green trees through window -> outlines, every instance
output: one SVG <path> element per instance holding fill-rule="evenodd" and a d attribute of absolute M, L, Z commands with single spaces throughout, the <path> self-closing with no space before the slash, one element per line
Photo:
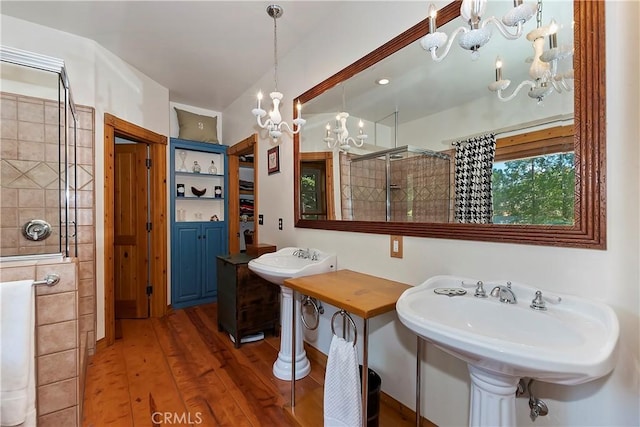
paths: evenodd
<path fill-rule="evenodd" d="M 493 222 L 497 224 L 535 224 L 574 225 L 575 181 L 574 152 L 566 152 L 494 163 L 492 180 L 494 213 Z"/>

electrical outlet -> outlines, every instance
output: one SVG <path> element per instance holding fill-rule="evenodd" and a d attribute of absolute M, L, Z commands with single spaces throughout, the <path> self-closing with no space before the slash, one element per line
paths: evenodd
<path fill-rule="evenodd" d="M 280 218 L 278 220 L 278 228 L 279 230 L 283 230 L 283 220 L 284 219 Z"/>
<path fill-rule="evenodd" d="M 403 236 L 391 235 L 390 238 L 390 256 L 392 257 L 399 258 L 403 258 Z"/>
<path fill-rule="evenodd" d="M 264 219 L 263 214 L 259 214 L 258 217 L 258 223 L 259 225 L 263 225 L 264 221 Z"/>

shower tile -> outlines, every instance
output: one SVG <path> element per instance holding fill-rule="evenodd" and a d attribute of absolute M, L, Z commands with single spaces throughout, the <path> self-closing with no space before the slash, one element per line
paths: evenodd
<path fill-rule="evenodd" d="M 78 257 L 82 259 L 93 259 L 94 257 L 94 244 L 92 243 L 90 244 L 78 244 L 77 249 L 78 247 Z"/>
<path fill-rule="evenodd" d="M 80 280 L 87 279 L 94 279 L 95 275 L 95 269 L 93 260 L 84 261 L 86 260 L 81 260 L 79 264 L 79 270 L 78 277 Z"/>
<path fill-rule="evenodd" d="M 78 313 L 81 316 L 90 314 L 94 313 L 94 299 L 92 294 L 91 296 L 87 296 L 79 298 Z"/>
<path fill-rule="evenodd" d="M 55 144 L 57 148 L 61 140 L 61 132 L 63 132 L 63 128 L 57 125 L 46 124 L 44 127 L 44 142 L 51 144 Z"/>
<path fill-rule="evenodd" d="M 18 145 L 18 160 L 45 161 L 45 151 L 42 142 L 20 141 Z"/>
<path fill-rule="evenodd" d="M 0 138 L 0 158 L 5 159 L 18 159 L 18 141 L 15 139 L 10 139 Z"/>
<path fill-rule="evenodd" d="M 36 304 L 37 324 L 39 326 L 65 321 L 77 319 L 76 302 L 76 292 L 64 292 L 50 295 L 38 295 Z"/>
<path fill-rule="evenodd" d="M 15 97 L 6 97 L 3 95 L 1 100 L 0 107 L 0 112 L 2 120 L 17 120 L 17 102 Z"/>
<path fill-rule="evenodd" d="M 24 122 L 29 122 L 43 124 L 45 119 L 44 112 L 44 103 L 41 101 L 28 100 L 25 98 L 20 98 L 18 105 L 18 120 Z"/>
<path fill-rule="evenodd" d="M 61 118 L 61 114 L 63 114 L 57 103 L 50 102 L 46 102 L 44 106 L 44 123 L 48 124 L 52 124 L 57 126 L 63 119 Z"/>
<path fill-rule="evenodd" d="M 82 111 L 79 107 L 78 116 L 78 126 L 80 129 L 93 130 L 94 128 L 94 120 L 93 109 L 90 111 Z"/>
<path fill-rule="evenodd" d="M 1 267 L 0 270 L 0 281 L 5 282 L 23 280 L 32 280 L 35 276 L 35 268 L 34 264 L 29 266 Z"/>
<path fill-rule="evenodd" d="M 54 324 L 39 326 L 37 334 L 37 343 L 38 355 L 43 355 L 71 349 L 77 347 L 77 321 L 73 320 Z"/>
<path fill-rule="evenodd" d="M 93 215 L 93 210 L 84 208 L 82 209 L 78 209 L 77 223 L 78 225 L 93 226 L 94 222 Z M 93 230 L 92 233 L 93 235 Z"/>
<path fill-rule="evenodd" d="M 94 227 L 92 226 L 78 226 L 77 229 L 78 243 L 84 244 L 91 243 L 95 242 Z"/>
<path fill-rule="evenodd" d="M 53 183 L 57 188 L 58 182 L 58 175 L 55 169 L 52 169 L 52 167 L 45 163 L 40 163 L 26 173 L 26 176 L 30 178 L 33 182 L 37 183 L 40 187 L 45 188 L 50 187 Z"/>
<path fill-rule="evenodd" d="M 21 141 L 27 141 L 44 142 L 45 138 L 44 125 L 41 123 L 35 123 L 22 121 L 18 121 L 18 139 Z"/>
<path fill-rule="evenodd" d="M 39 409 L 38 413 L 43 415 L 57 411 L 77 405 L 77 378 L 70 379 L 38 387 L 38 405 Z"/>
<path fill-rule="evenodd" d="M 76 206 L 79 208 L 93 208 L 93 191 L 87 190 L 78 190 L 76 198 Z"/>
<path fill-rule="evenodd" d="M 92 299 L 95 294 L 95 288 L 93 282 L 93 278 L 86 279 L 80 279 L 78 286 L 78 295 L 82 304 L 82 297 L 91 297 Z M 82 313 L 85 314 L 87 313 Z"/>
<path fill-rule="evenodd" d="M 77 350 L 75 349 L 38 357 L 37 359 L 38 375 L 38 385 L 44 385 L 63 380 L 69 379 L 77 376 Z"/>
<path fill-rule="evenodd" d="M 1 217 L 0 220 L 0 227 L 5 228 L 12 228 L 10 227 L 16 228 L 19 226 L 18 217 L 18 208 L 12 207 L 8 208 L 2 207 L 0 210 Z"/>
<path fill-rule="evenodd" d="M 59 148 L 57 143 L 46 143 L 44 147 L 44 160 L 49 163 L 57 165 L 60 157 L 59 152 Z"/>
<path fill-rule="evenodd" d="M 4 160 L 0 160 L 0 177 L 3 188 L 9 188 L 13 187 L 13 182 L 21 176 L 20 170 L 18 169 L 8 161 Z"/>
<path fill-rule="evenodd" d="M 93 312 L 92 314 L 82 315 L 79 320 L 80 324 L 80 331 L 83 332 L 91 331 L 95 331 L 95 322 Z"/>
<path fill-rule="evenodd" d="M 2 256 L 19 255 L 19 251 L 17 249 L 18 244 L 21 238 L 21 234 L 18 228 L 0 228 L 0 246 L 2 249 Z"/>
<path fill-rule="evenodd" d="M 0 190 L 0 206 L 8 208 L 9 207 L 18 207 L 18 189 L 1 187 Z"/>
<path fill-rule="evenodd" d="M 77 407 L 75 404 L 74 406 L 58 411 L 47 414 L 39 417 L 38 420 L 38 427 L 58 427 L 62 426 L 67 427 L 77 427 Z"/>
<path fill-rule="evenodd" d="M 49 189 L 45 190 L 45 207 L 50 208 L 58 208 L 60 205 L 60 191 L 57 189 Z"/>
<path fill-rule="evenodd" d="M 0 126 L 0 137 L 3 139 L 7 139 L 18 140 L 18 121 L 14 120 L 6 120 L 2 119 L 2 126 Z"/>
<path fill-rule="evenodd" d="M 83 166 L 79 166 L 77 169 L 77 182 L 75 188 L 80 189 L 91 189 L 93 178 L 92 174 L 86 170 L 85 170 Z"/>
<path fill-rule="evenodd" d="M 84 130 L 80 129 L 77 134 L 77 145 L 83 147 L 93 147 L 94 145 L 94 134 L 92 131 L 88 130 Z"/>
<path fill-rule="evenodd" d="M 31 220 L 36 219 L 42 219 L 46 218 L 45 215 L 45 211 L 44 207 L 40 208 L 19 208 L 19 223 L 24 224 Z M 36 241 L 32 243 L 37 243 Z"/>
<path fill-rule="evenodd" d="M 94 162 L 93 157 L 93 149 L 89 147 L 78 147 L 77 150 L 78 157 L 77 158 L 77 163 L 81 165 L 86 165 L 92 167 Z"/>
<path fill-rule="evenodd" d="M 77 289 L 76 276 L 76 266 L 75 262 L 66 261 L 53 264 L 42 264 L 39 262 L 36 268 L 36 278 L 43 279 L 48 274 L 57 274 L 60 278 L 60 282 L 54 286 L 50 287 L 44 286 L 38 286 L 36 290 L 36 295 L 46 295 L 74 291 Z"/>
<path fill-rule="evenodd" d="M 39 189 L 18 189 L 18 201 L 20 208 L 40 208 L 45 206 L 45 190 Z"/>

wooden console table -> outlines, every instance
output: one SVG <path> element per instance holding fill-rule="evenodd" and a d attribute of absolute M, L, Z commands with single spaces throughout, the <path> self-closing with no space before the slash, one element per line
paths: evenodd
<path fill-rule="evenodd" d="M 364 331 L 362 331 L 363 354 L 362 385 L 362 394 L 363 426 L 366 427 L 367 423 L 368 391 L 368 339 L 369 319 L 376 316 L 395 310 L 396 303 L 401 294 L 411 287 L 406 284 L 348 270 L 341 270 L 333 272 L 284 280 L 284 286 L 293 289 L 292 308 L 292 348 L 295 348 L 296 314 L 295 302 L 296 298 L 296 292 L 305 295 L 311 296 L 362 318 L 364 322 Z M 291 381 L 291 403 L 288 409 L 294 419 L 298 419 L 295 413 L 295 381 Z M 295 363 L 292 363 L 292 378 L 295 378 Z M 302 413 L 300 418 L 305 418 Z"/>

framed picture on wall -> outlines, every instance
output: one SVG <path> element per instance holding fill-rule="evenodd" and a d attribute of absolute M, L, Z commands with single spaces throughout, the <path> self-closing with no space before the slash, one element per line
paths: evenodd
<path fill-rule="evenodd" d="M 280 171 L 279 150 L 279 145 L 268 150 L 267 155 L 268 173 L 269 175 Z"/>

